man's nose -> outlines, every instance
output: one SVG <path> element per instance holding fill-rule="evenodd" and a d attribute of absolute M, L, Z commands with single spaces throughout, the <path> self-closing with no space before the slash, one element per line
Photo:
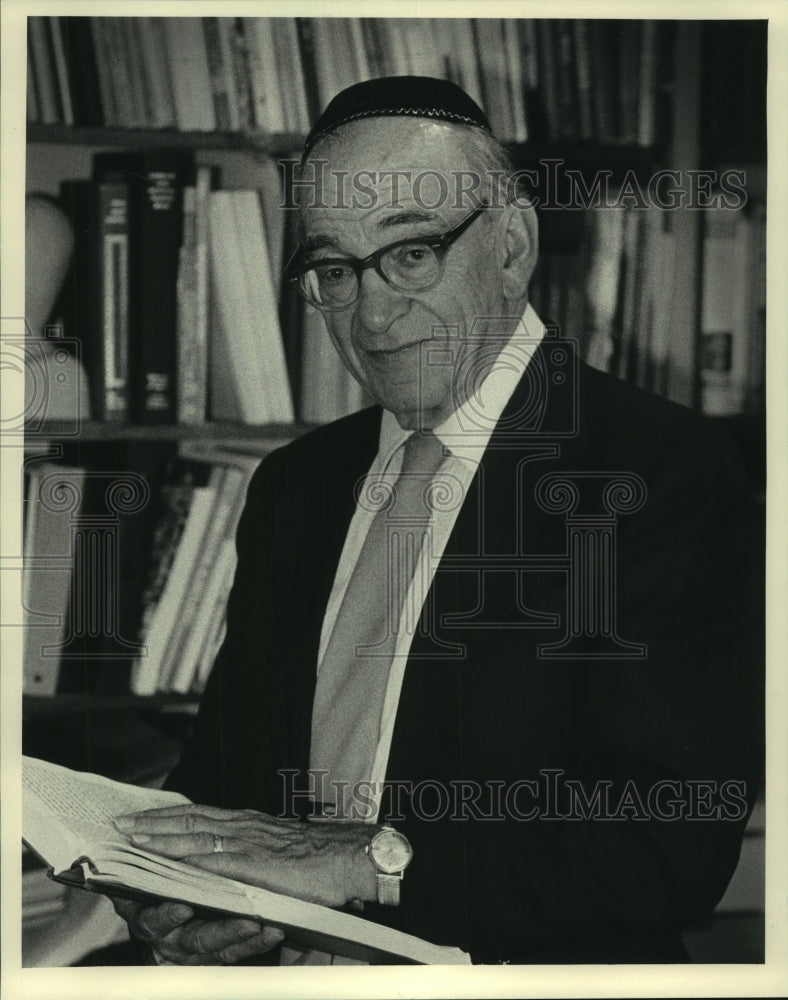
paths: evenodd
<path fill-rule="evenodd" d="M 411 306 L 411 299 L 404 293 L 390 286 L 372 267 L 360 274 L 360 284 L 358 297 L 357 316 L 364 328 L 374 333 L 384 333 L 394 321 L 408 312 Z"/>

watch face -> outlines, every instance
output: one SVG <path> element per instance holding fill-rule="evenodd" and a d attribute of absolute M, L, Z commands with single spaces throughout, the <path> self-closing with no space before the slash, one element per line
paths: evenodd
<path fill-rule="evenodd" d="M 400 872 L 409 864 L 413 854 L 411 846 L 407 839 L 401 834 L 393 830 L 383 829 L 373 839 L 369 848 L 370 856 L 380 871 L 386 874 L 392 874 Z"/>

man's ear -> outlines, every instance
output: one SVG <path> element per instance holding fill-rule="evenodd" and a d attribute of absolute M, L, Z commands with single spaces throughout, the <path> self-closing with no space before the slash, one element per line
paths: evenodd
<path fill-rule="evenodd" d="M 503 236 L 503 292 L 507 300 L 514 301 L 525 295 L 537 261 L 538 247 L 538 224 L 535 211 L 532 206 L 522 207 L 512 205 L 504 209 L 505 225 Z"/>

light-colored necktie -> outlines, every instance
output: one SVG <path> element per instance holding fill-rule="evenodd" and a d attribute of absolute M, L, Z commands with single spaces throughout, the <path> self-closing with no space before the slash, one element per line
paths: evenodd
<path fill-rule="evenodd" d="M 322 797 L 327 814 L 333 802 L 345 818 L 364 818 L 357 814 L 348 816 L 348 807 L 355 802 L 352 790 L 358 782 L 370 780 L 379 737 L 381 717 L 390 669 L 399 635 L 403 629 L 414 633 L 421 608 L 406 607 L 406 598 L 429 529 L 432 491 L 436 488 L 435 477 L 444 459 L 442 444 L 434 434 L 414 432 L 405 443 L 402 467 L 397 479 L 366 480 L 359 496 L 358 504 L 376 510 L 345 593 L 319 670 L 313 707 L 310 765 L 313 770 L 327 770 Z M 338 795 L 338 788 L 349 789 Z"/>

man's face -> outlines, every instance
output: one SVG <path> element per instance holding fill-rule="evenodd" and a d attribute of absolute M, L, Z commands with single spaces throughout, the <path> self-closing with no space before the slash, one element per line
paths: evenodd
<path fill-rule="evenodd" d="M 403 292 L 391 287 L 371 268 L 363 272 L 357 301 L 344 310 L 324 313 L 329 333 L 346 366 L 376 402 L 394 413 L 402 427 L 436 426 L 467 396 L 464 385 L 480 347 L 466 341 L 477 317 L 501 316 L 507 313 L 502 284 L 501 212 L 485 211 L 448 250 L 443 278 L 435 287 L 422 292 Z M 311 259 L 348 256 L 363 258 L 391 243 L 412 237 L 440 235 L 455 226 L 475 207 L 469 199 L 456 203 L 453 172 L 471 169 L 458 132 L 434 122 L 405 119 L 378 119 L 345 126 L 327 142 L 317 144 L 309 159 L 328 159 L 324 174 L 327 184 L 322 200 L 326 207 L 310 207 L 308 194 L 302 212 L 305 245 Z M 367 207 L 351 207 L 353 175 L 362 171 L 373 171 L 375 184 L 365 175 L 362 182 L 373 190 L 374 197 L 360 199 Z M 449 196 L 440 202 L 438 183 L 434 177 L 420 186 L 413 181 L 423 171 L 437 171 L 447 179 Z M 448 332 L 455 363 L 446 365 L 446 352 L 429 364 L 426 346 L 440 347 Z M 336 197 L 333 179 L 339 171 L 348 171 L 344 199 Z M 410 171 L 410 179 L 380 178 L 382 171 Z"/>

